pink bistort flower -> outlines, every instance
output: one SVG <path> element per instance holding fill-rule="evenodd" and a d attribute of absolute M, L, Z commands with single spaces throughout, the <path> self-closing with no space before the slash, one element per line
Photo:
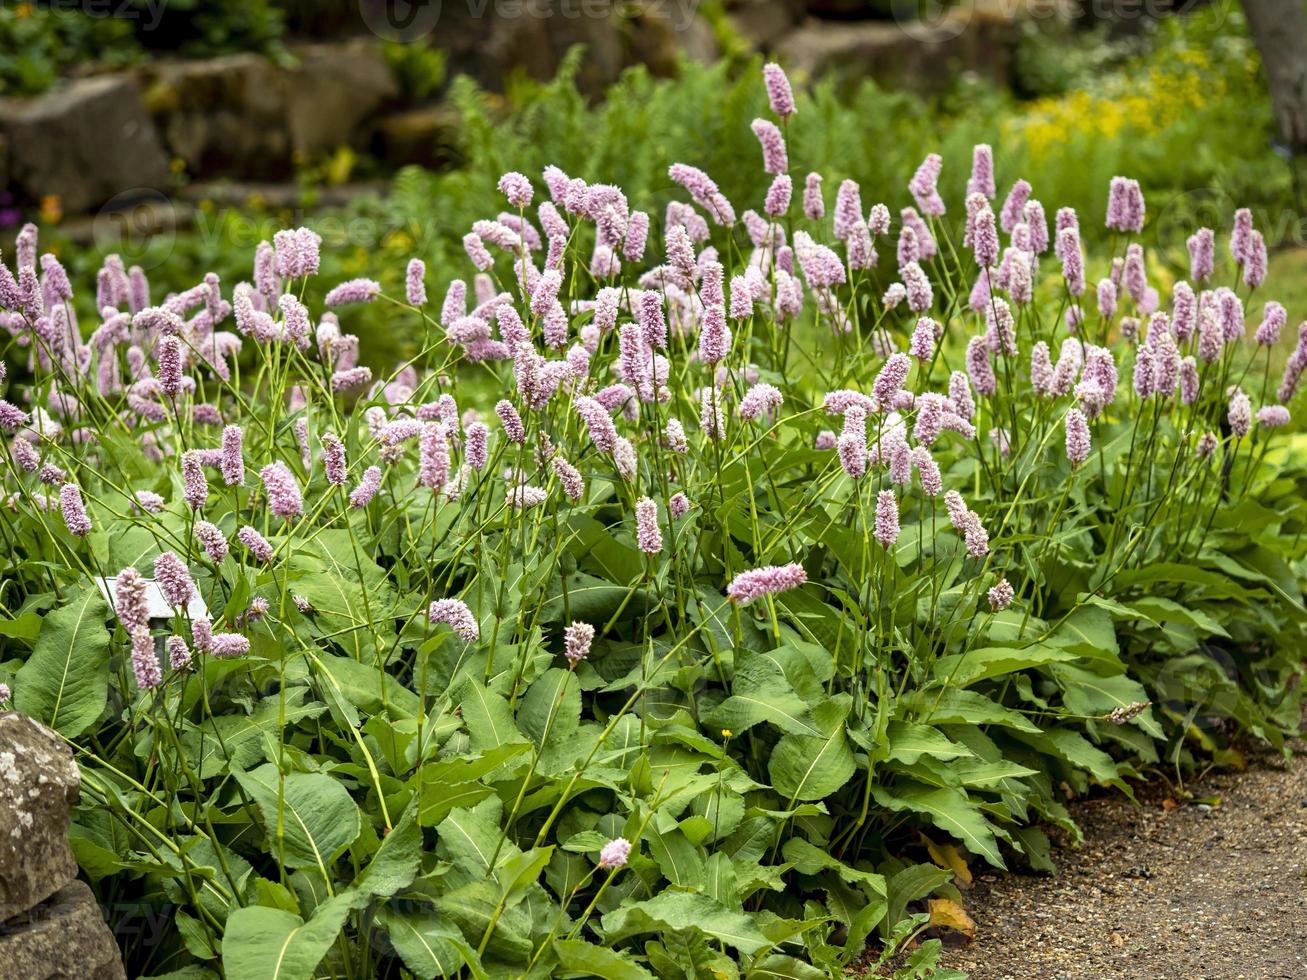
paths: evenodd
<path fill-rule="evenodd" d="M 727 594 L 730 601 L 739 605 L 746 605 L 758 598 L 768 595 L 773 595 L 800 586 L 808 580 L 804 567 L 796 562 L 779 566 L 765 566 L 738 573 L 727 587 Z"/>

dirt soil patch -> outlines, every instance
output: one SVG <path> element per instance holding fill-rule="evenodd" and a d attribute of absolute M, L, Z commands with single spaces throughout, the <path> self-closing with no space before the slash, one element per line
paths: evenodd
<path fill-rule="evenodd" d="M 1188 788 L 1194 798 L 1179 805 L 1164 783 L 1139 788 L 1139 805 L 1119 796 L 1085 800 L 1072 809 L 1086 836 L 1082 847 L 1057 849 L 1058 876 L 1046 877 L 988 872 L 978 876 L 965 904 L 978 926 L 975 942 L 945 955 L 947 965 L 968 971 L 975 980 L 1087 980 L 1177 978 L 1192 980 L 1300 980 L 1307 978 L 1307 765 L 1306 746 L 1298 742 L 1291 762 L 1265 756 L 1255 758 L 1247 771 L 1213 774 Z"/>

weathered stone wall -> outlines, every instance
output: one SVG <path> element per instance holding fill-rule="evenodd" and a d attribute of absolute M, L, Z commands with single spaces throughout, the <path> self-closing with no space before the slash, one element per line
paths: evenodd
<path fill-rule="evenodd" d="M 0 712 L 0 977 L 27 980 L 126 980 L 116 943 L 88 886 L 75 878 L 78 868 L 68 843 L 69 813 L 79 793 L 79 773 L 70 751 L 54 733 L 24 715 Z"/>

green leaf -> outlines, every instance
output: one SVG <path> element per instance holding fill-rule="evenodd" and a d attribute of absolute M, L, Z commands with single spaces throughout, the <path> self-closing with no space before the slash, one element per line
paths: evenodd
<path fill-rule="evenodd" d="M 552 740 L 565 740 L 576 732 L 580 724 L 581 704 L 580 687 L 574 671 L 551 667 L 531 684 L 522 700 L 517 717 L 519 728 L 541 747 Z"/>
<path fill-rule="evenodd" d="M 109 632 L 104 623 L 111 610 L 96 588 L 89 586 L 46 615 L 31 655 L 16 675 L 14 702 L 18 710 L 48 725 L 65 737 L 72 738 L 81 734 L 99 718 L 107 705 L 109 674 Z"/>
<path fill-rule="evenodd" d="M 498 891 L 492 882 L 474 881 L 436 898 L 436 907 L 456 923 L 468 941 L 478 943 L 494 923 L 486 950 L 488 954 L 503 957 L 516 962 L 524 961 L 531 954 L 530 919 L 521 909 L 501 909 Z"/>
<path fill-rule="evenodd" d="M 452 810 L 470 807 L 493 794 L 493 790 L 486 782 L 512 759 L 530 751 L 530 743 L 523 742 L 506 744 L 474 755 L 447 758 L 428 764 L 421 772 L 419 786 L 420 807 L 418 821 L 422 826 L 435 826 Z"/>
<path fill-rule="evenodd" d="M 0 619 L 0 636 L 6 636 L 26 641 L 30 643 L 35 641 L 38 637 L 41 629 L 43 620 L 40 614 L 33 612 L 29 612 L 13 618 Z"/>
<path fill-rule="evenodd" d="M 283 854 L 286 865 L 295 868 L 316 868 L 330 881 L 330 866 L 361 833 L 361 817 L 357 806 L 339 781 L 323 773 L 291 773 L 285 776 L 282 793 L 279 799 L 277 768 L 270 763 L 252 771 L 234 773 L 242 787 L 258 804 L 263 817 L 271 851 L 276 856 L 276 831 L 280 811 L 283 831 Z"/>
<path fill-rule="evenodd" d="M 936 729 L 929 726 L 896 720 L 889 723 L 887 732 L 888 758 L 911 765 L 924 755 L 943 760 L 971 757 L 972 753 L 966 747 L 953 742 Z"/>
<path fill-rule="evenodd" d="M 1063 689 L 1063 703 L 1072 714 L 1086 716 L 1100 716 L 1135 703 L 1148 702 L 1149 698 L 1142 684 L 1123 674 L 1105 677 L 1072 665 L 1061 664 L 1051 667 L 1053 675 Z M 1164 738 L 1164 732 L 1154 717 L 1150 706 L 1131 722 L 1158 740 Z"/>
<path fill-rule="evenodd" d="M 619 952 L 579 940 L 562 939 L 554 942 L 552 948 L 557 955 L 562 976 L 597 977 L 607 980 L 652 980 L 653 975 L 640 965 Z"/>
<path fill-rule="evenodd" d="M 953 881 L 953 871 L 923 863 L 904 868 L 887 879 L 887 891 L 889 898 L 889 908 L 882 929 L 886 934 L 903 919 L 908 905 L 932 893 L 940 887 Z"/>
<path fill-rule="evenodd" d="M 730 697 L 704 716 L 704 721 L 709 728 L 728 729 L 736 735 L 765 720 L 786 733 L 820 738 L 823 734 L 812 718 L 808 706 L 794 689 L 778 661 L 762 654 L 756 654 L 743 659 L 737 666 Z"/>
<path fill-rule="evenodd" d="M 782 737 L 773 751 L 768 764 L 769 774 L 776 791 L 791 801 L 806 801 L 822 799 L 845 785 L 854 774 L 855 760 L 844 729 L 844 718 L 847 714 L 847 706 L 841 707 L 834 702 L 827 702 L 814 711 L 814 717 L 827 734 L 817 737 L 789 734 Z"/>
<path fill-rule="evenodd" d="M 1052 728 L 1039 734 L 1014 733 L 1016 737 L 1035 748 L 1062 759 L 1079 769 L 1085 770 L 1099 783 L 1114 785 L 1129 793 L 1128 786 L 1120 779 L 1120 769 L 1109 755 L 1096 747 L 1077 732 L 1064 728 Z"/>
<path fill-rule="evenodd" d="M 1079 653 L 1088 658 L 1114 660 L 1120 652 L 1110 613 L 1105 609 L 1094 606 L 1085 606 L 1070 615 L 1049 637 L 1050 644 Z"/>
<path fill-rule="evenodd" d="M 1023 715 L 998 704 L 980 692 L 951 688 L 941 696 L 931 691 L 919 692 L 906 698 L 904 704 L 922 712 L 922 721 L 934 724 L 951 724 L 996 725 L 1034 733 L 1041 729 Z"/>
<path fill-rule="evenodd" d="M 329 685 L 334 692 L 356 708 L 371 714 L 379 714 L 388 707 L 393 717 L 415 718 L 421 705 L 417 695 L 407 689 L 389 674 L 378 669 L 374 662 L 361 663 L 351 658 L 326 654 L 315 654 L 313 662 L 318 671 L 320 682 Z"/>
<path fill-rule="evenodd" d="M 997 867 L 1006 868 L 992 830 L 976 806 L 962 790 L 949 788 L 934 788 L 901 780 L 891 788 L 872 786 L 872 793 L 877 802 L 895 812 L 911 811 L 926 815 L 934 825 L 962 841 L 969 851 L 984 858 Z"/>
<path fill-rule="evenodd" d="M 491 798 L 473 809 L 454 809 L 437 828 L 438 835 L 437 854 L 477 879 L 483 880 L 490 877 L 494 869 L 492 860 L 502 836 L 498 812 L 500 808 L 497 799 Z M 517 850 L 500 849 L 500 859 Z"/>
<path fill-rule="evenodd" d="M 478 680 L 468 677 L 459 688 L 456 695 L 456 701 L 460 706 L 470 735 L 472 749 L 478 752 L 526 741 L 525 737 L 516 726 L 511 708 L 505 698 L 489 690 Z"/>
<path fill-rule="evenodd" d="M 1080 652 L 1045 644 L 1034 644 L 1023 648 L 993 647 L 979 648 L 940 658 L 934 667 L 934 676 L 952 686 L 965 687 L 980 681 L 1055 662 L 1073 661 L 1080 658 Z"/>
<path fill-rule="evenodd" d="M 384 839 L 368 865 L 355 881 L 354 890 L 375 897 L 388 897 L 411 884 L 420 870 L 423 845 L 422 832 L 416 821 L 416 806 L 410 805 Z"/>
<path fill-rule="evenodd" d="M 466 961 L 459 948 L 466 944 L 462 933 L 444 916 L 434 909 L 415 909 L 407 907 L 402 910 L 387 907 L 378 911 L 376 921 L 386 932 L 407 968 L 424 980 L 430 980 L 437 976 L 453 976 Z"/>
<path fill-rule="evenodd" d="M 1127 608 L 1140 616 L 1158 624 L 1176 621 L 1185 623 L 1207 634 L 1229 637 L 1227 630 L 1211 616 L 1204 612 L 1187 608 L 1172 600 L 1156 596 L 1146 596 L 1129 603 Z"/>
<path fill-rule="evenodd" d="M 699 930 L 746 955 L 754 953 L 770 945 L 750 915 L 742 911 L 729 909 L 702 893 L 669 891 L 662 891 L 649 900 L 623 905 L 602 917 L 602 925 L 607 941 L 614 943 L 633 935 L 664 930 Z"/>
<path fill-rule="evenodd" d="M 317 967 L 336 939 L 356 897 L 345 892 L 320 906 L 307 923 L 300 917 L 284 910 L 255 906 L 235 909 L 229 916 L 222 944 L 223 962 L 227 980 L 312 980 Z"/>
<path fill-rule="evenodd" d="M 748 970 L 745 976 L 749 980 L 768 980 L 768 978 L 783 978 L 783 980 L 827 980 L 827 973 L 794 957 L 776 954 L 767 957 L 758 965 Z"/>
<path fill-rule="evenodd" d="M 794 836 L 785 842 L 782 852 L 786 860 L 794 865 L 795 870 L 805 875 L 815 875 L 824 870 L 834 871 L 839 877 L 850 884 L 866 883 L 883 896 L 885 892 L 885 880 L 883 876 L 873 872 L 861 871 L 846 864 L 831 855 L 824 849 L 817 847 L 808 841 Z"/>

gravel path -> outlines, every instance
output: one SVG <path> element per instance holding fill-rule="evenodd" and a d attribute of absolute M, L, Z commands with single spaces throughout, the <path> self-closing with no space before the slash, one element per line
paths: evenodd
<path fill-rule="evenodd" d="M 1073 811 L 1087 838 L 1081 848 L 1055 851 L 1060 873 L 1055 877 L 991 873 L 980 874 L 964 901 L 978 928 L 975 942 L 946 954 L 946 965 L 969 971 L 974 980 L 1088 980 L 1175 978 L 1197 980 L 1303 980 L 1307 977 L 1307 756 L 1300 754 L 1285 765 L 1277 757 L 1256 759 L 1246 772 L 1216 774 L 1191 787 L 1192 801 L 1177 806 L 1164 784 L 1141 787 L 1138 806 L 1118 795 L 1081 802 Z"/>

